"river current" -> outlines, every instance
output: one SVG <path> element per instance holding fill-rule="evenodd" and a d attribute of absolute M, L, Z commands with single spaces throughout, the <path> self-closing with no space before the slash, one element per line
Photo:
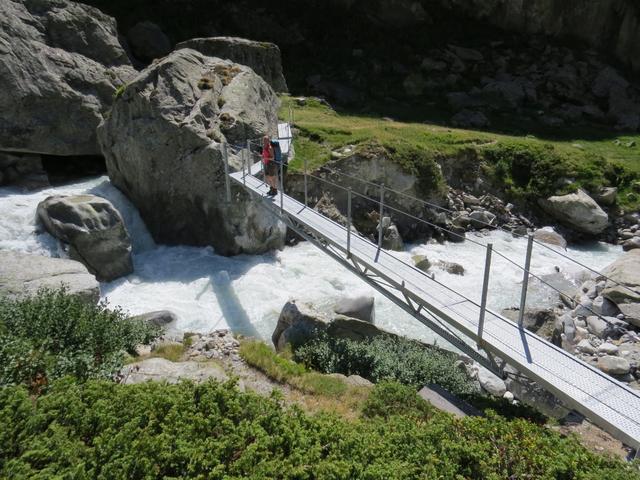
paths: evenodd
<path fill-rule="evenodd" d="M 37 204 L 48 196 L 92 193 L 109 199 L 121 213 L 133 241 L 134 274 L 101 285 L 101 297 L 113 306 L 119 306 L 133 315 L 164 308 L 178 315 L 178 328 L 185 331 L 204 332 L 219 328 L 230 328 L 238 333 L 269 340 L 282 306 L 290 298 L 328 308 L 342 296 L 375 295 L 376 323 L 383 328 L 425 341 L 443 343 L 432 332 L 364 282 L 313 246 L 305 242 L 266 255 L 225 257 L 216 254 L 212 248 L 156 246 L 135 208 L 104 176 L 66 185 L 25 193 L 13 188 L 0 188 L 0 249 L 34 253 L 51 256 L 66 256 L 65 251 L 56 240 L 38 226 L 35 215 Z M 459 243 L 410 245 L 397 256 L 410 263 L 413 255 L 426 255 L 433 264 L 440 260 L 458 263 L 465 268 L 465 276 L 450 274 L 436 267 L 432 268 L 437 280 L 476 300 L 480 297 L 484 265 L 484 248 L 469 241 Z M 498 255 L 494 255 L 488 301 L 489 307 L 498 310 L 519 305 L 522 272 Z M 589 277 L 583 268 L 537 245 L 533 254 L 531 271 L 565 288 Z M 620 247 L 598 242 L 561 252 L 598 271 L 612 262 L 622 253 Z M 492 242 L 495 250 L 522 264 L 525 256 L 526 240 L 513 238 L 509 233 L 494 231 L 488 234 L 468 234 L 468 238 L 483 244 Z M 543 306 L 557 303 L 558 295 L 533 281 L 526 306 Z"/>

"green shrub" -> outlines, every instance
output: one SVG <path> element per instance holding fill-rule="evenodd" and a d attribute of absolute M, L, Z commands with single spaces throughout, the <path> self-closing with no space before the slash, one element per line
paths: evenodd
<path fill-rule="evenodd" d="M 407 479 L 430 478 L 455 479 L 576 479 L 639 480 L 637 466 L 588 452 L 574 437 L 564 438 L 555 432 L 522 420 L 508 421 L 500 417 L 458 419 L 436 410 L 431 413 L 420 403 L 408 415 L 405 408 L 394 412 L 376 404 L 384 401 L 401 402 L 411 399 L 405 388 L 386 384 L 375 388 L 370 417 L 347 421 L 333 415 L 306 415 L 297 408 L 285 408 L 278 397 L 264 398 L 252 393 L 242 393 L 231 383 L 180 384 L 172 385 L 151 382 L 137 385 L 118 385 L 111 382 L 91 381 L 81 384 L 66 380 L 55 382 L 46 394 L 34 400 L 24 386 L 0 388 L 0 477 L 15 480 L 40 478 L 189 479 Z"/>
<path fill-rule="evenodd" d="M 319 333 L 312 340 L 296 349 L 294 358 L 307 366 L 324 373 L 341 373 L 345 375 L 359 375 L 376 383 L 386 380 L 392 380 L 418 388 L 431 383 L 438 384 L 456 394 L 471 393 L 474 387 L 464 372 L 453 366 L 457 359 L 456 355 L 403 338 L 381 335 L 368 340 L 360 341 L 331 337 L 324 333 Z"/>
<path fill-rule="evenodd" d="M 0 299 L 0 385 L 25 384 L 37 391 L 53 379 L 71 375 L 81 380 L 110 377 L 122 367 L 125 353 L 134 354 L 136 345 L 149 343 L 159 334 L 159 330 L 137 321 L 129 320 L 120 310 L 109 310 L 104 303 L 97 305 L 87 304 L 75 296 L 68 295 L 65 290 L 54 291 L 42 290 L 36 296 L 20 300 Z"/>
<path fill-rule="evenodd" d="M 397 383 L 384 381 L 378 384 L 371 393 L 366 401 L 362 412 L 365 417 L 381 417 L 388 418 L 394 415 L 401 415 L 422 418 L 426 418 L 430 417 L 432 413 L 432 409 L 431 405 L 419 396 L 414 388 Z"/>

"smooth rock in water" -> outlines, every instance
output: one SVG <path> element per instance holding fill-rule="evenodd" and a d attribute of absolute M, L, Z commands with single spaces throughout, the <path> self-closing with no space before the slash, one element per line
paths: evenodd
<path fill-rule="evenodd" d="M 464 276 L 465 270 L 463 266 L 459 264 L 454 262 L 438 261 L 436 264 L 438 267 L 450 274 L 455 275 Z"/>
<path fill-rule="evenodd" d="M 0 86 L 0 150 L 58 155 L 101 155 L 96 136 L 96 128 L 111 105 L 117 89 L 136 74 L 119 40 L 115 20 L 92 7 L 66 0 L 11 1 L 3 0 L 0 4 Z"/>
<path fill-rule="evenodd" d="M 108 200 L 92 195 L 77 195 L 73 196 L 50 196 L 37 206 L 37 214 L 48 232 L 55 237 L 70 245 L 70 257 L 83 263 L 101 281 L 110 281 L 133 272 L 133 266 L 131 254 L 132 245 L 121 215 Z"/>
<path fill-rule="evenodd" d="M 278 93 L 287 93 L 288 89 L 283 72 L 280 48 L 272 43 L 260 42 L 234 37 L 213 37 L 211 38 L 196 38 L 179 43 L 175 50 L 184 48 L 193 49 L 207 56 L 221 58 L 250 67 L 253 71 L 259 75 Z"/>
<path fill-rule="evenodd" d="M 338 301 L 334 307 L 334 312 L 338 314 L 368 322 L 374 323 L 375 319 L 374 297 L 370 296 L 361 296 L 354 298 L 343 298 Z"/>
<path fill-rule="evenodd" d="M 559 246 L 562 248 L 567 248 L 567 242 L 561 235 L 556 232 L 550 227 L 545 227 L 535 231 L 533 234 L 534 239 L 547 244 Z"/>
<path fill-rule="evenodd" d="M 478 367 L 477 377 L 480 384 L 483 389 L 490 394 L 497 397 L 501 397 L 506 393 L 507 389 L 505 382 L 499 377 L 494 374 L 490 371 L 483 367 Z"/>
<path fill-rule="evenodd" d="M 100 296 L 99 284 L 82 263 L 72 260 L 55 258 L 26 254 L 10 251 L 0 251 L 0 297 L 5 296 L 12 298 L 20 298 L 35 295 L 41 288 L 58 289 L 65 285 L 68 293 L 77 296 L 90 303 L 97 303 Z"/>
<path fill-rule="evenodd" d="M 201 382 L 212 379 L 221 382 L 227 381 L 228 377 L 221 366 L 213 363 L 204 363 L 191 361 L 185 362 L 174 362 L 161 358 L 151 358 L 125 366 L 120 374 L 122 384 L 135 384 L 153 381 L 166 382 L 172 384 L 178 383 L 182 380 L 187 380 L 197 382 Z"/>
<path fill-rule="evenodd" d="M 620 307 L 621 304 L 628 303 L 640 303 L 640 250 L 633 250 L 624 254 L 603 270 L 602 274 L 612 280 L 607 280 L 602 295 Z"/>
<path fill-rule="evenodd" d="M 178 318 L 173 312 L 166 310 L 150 312 L 139 315 L 134 316 L 130 318 L 131 320 L 140 321 L 156 327 L 166 327 L 177 322 Z"/>
<path fill-rule="evenodd" d="M 539 204 L 546 212 L 560 222 L 573 229 L 578 232 L 592 235 L 596 235 L 602 232 L 608 225 L 608 215 L 598 205 L 593 199 L 582 190 L 579 190 L 575 193 L 566 195 L 549 197 L 548 199 L 540 199 Z"/>
<path fill-rule="evenodd" d="M 232 202 L 226 203 L 223 142 L 238 144 L 276 132 L 279 101 L 273 90 L 249 68 L 220 59 L 207 57 L 193 50 L 180 49 L 150 66 L 133 79 L 115 103 L 109 116 L 99 128 L 98 133 L 112 183 L 126 194 L 138 209 L 155 240 L 160 243 L 213 246 L 218 254 L 231 255 L 242 253 L 257 254 L 283 246 L 286 228 L 264 205 L 261 199 L 253 199 L 240 186 L 232 185 Z M 243 167 L 240 151 L 228 148 L 229 171 L 238 171 Z"/>
<path fill-rule="evenodd" d="M 412 257 L 415 267 L 424 272 L 428 272 L 431 267 L 431 263 L 426 256 L 422 255 L 416 255 Z"/>
<path fill-rule="evenodd" d="M 614 356 L 606 355 L 598 358 L 597 367 L 602 371 L 608 374 L 613 375 L 624 375 L 630 372 L 630 363 L 626 358 Z"/>
<path fill-rule="evenodd" d="M 157 24 L 149 21 L 143 21 L 135 24 L 127 33 L 127 40 L 135 57 L 141 61 L 148 62 L 166 55 L 171 51 L 172 45 L 170 40 Z"/>

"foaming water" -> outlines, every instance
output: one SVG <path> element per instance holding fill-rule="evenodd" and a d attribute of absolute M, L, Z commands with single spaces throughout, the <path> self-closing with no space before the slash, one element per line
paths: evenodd
<path fill-rule="evenodd" d="M 282 307 L 289 298 L 307 301 L 326 308 L 342 296 L 374 295 L 376 303 L 376 323 L 389 330 L 427 341 L 435 341 L 433 333 L 349 271 L 308 243 L 264 255 L 227 257 L 219 256 L 210 248 L 156 246 L 136 210 L 123 195 L 104 177 L 25 194 L 11 188 L 0 188 L 0 248 L 53 256 L 66 256 L 65 252 L 54 238 L 39 229 L 35 216 L 37 204 L 48 196 L 92 193 L 109 199 L 121 213 L 134 243 L 134 274 L 100 286 L 101 294 L 109 303 L 133 314 L 162 309 L 172 310 L 178 317 L 178 328 L 187 331 L 207 331 L 217 328 L 230 328 L 239 333 L 269 340 Z M 484 248 L 471 242 L 415 245 L 395 255 L 409 264 L 413 255 L 426 255 L 433 264 L 440 260 L 459 263 L 465 268 L 465 276 L 452 275 L 433 266 L 436 279 L 474 300 L 479 299 L 484 267 Z M 522 272 L 494 254 L 489 301 L 489 306 L 496 310 L 519 305 Z M 560 286 L 579 283 L 585 276 L 585 270 L 568 262 L 540 246 L 535 246 L 531 270 Z M 563 252 L 598 270 L 610 263 L 622 253 L 619 247 L 595 243 Z M 486 235 L 469 235 L 471 239 L 483 243 L 493 243 L 494 249 L 522 264 L 527 241 L 502 232 L 492 232 Z M 557 294 L 532 282 L 527 306 L 541 306 L 557 301 Z"/>

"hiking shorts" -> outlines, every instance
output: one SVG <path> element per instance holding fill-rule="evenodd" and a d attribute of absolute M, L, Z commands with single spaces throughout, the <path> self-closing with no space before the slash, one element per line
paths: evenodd
<path fill-rule="evenodd" d="M 265 175 L 268 176 L 276 176 L 278 173 L 278 167 L 276 163 L 272 161 L 265 165 Z"/>

